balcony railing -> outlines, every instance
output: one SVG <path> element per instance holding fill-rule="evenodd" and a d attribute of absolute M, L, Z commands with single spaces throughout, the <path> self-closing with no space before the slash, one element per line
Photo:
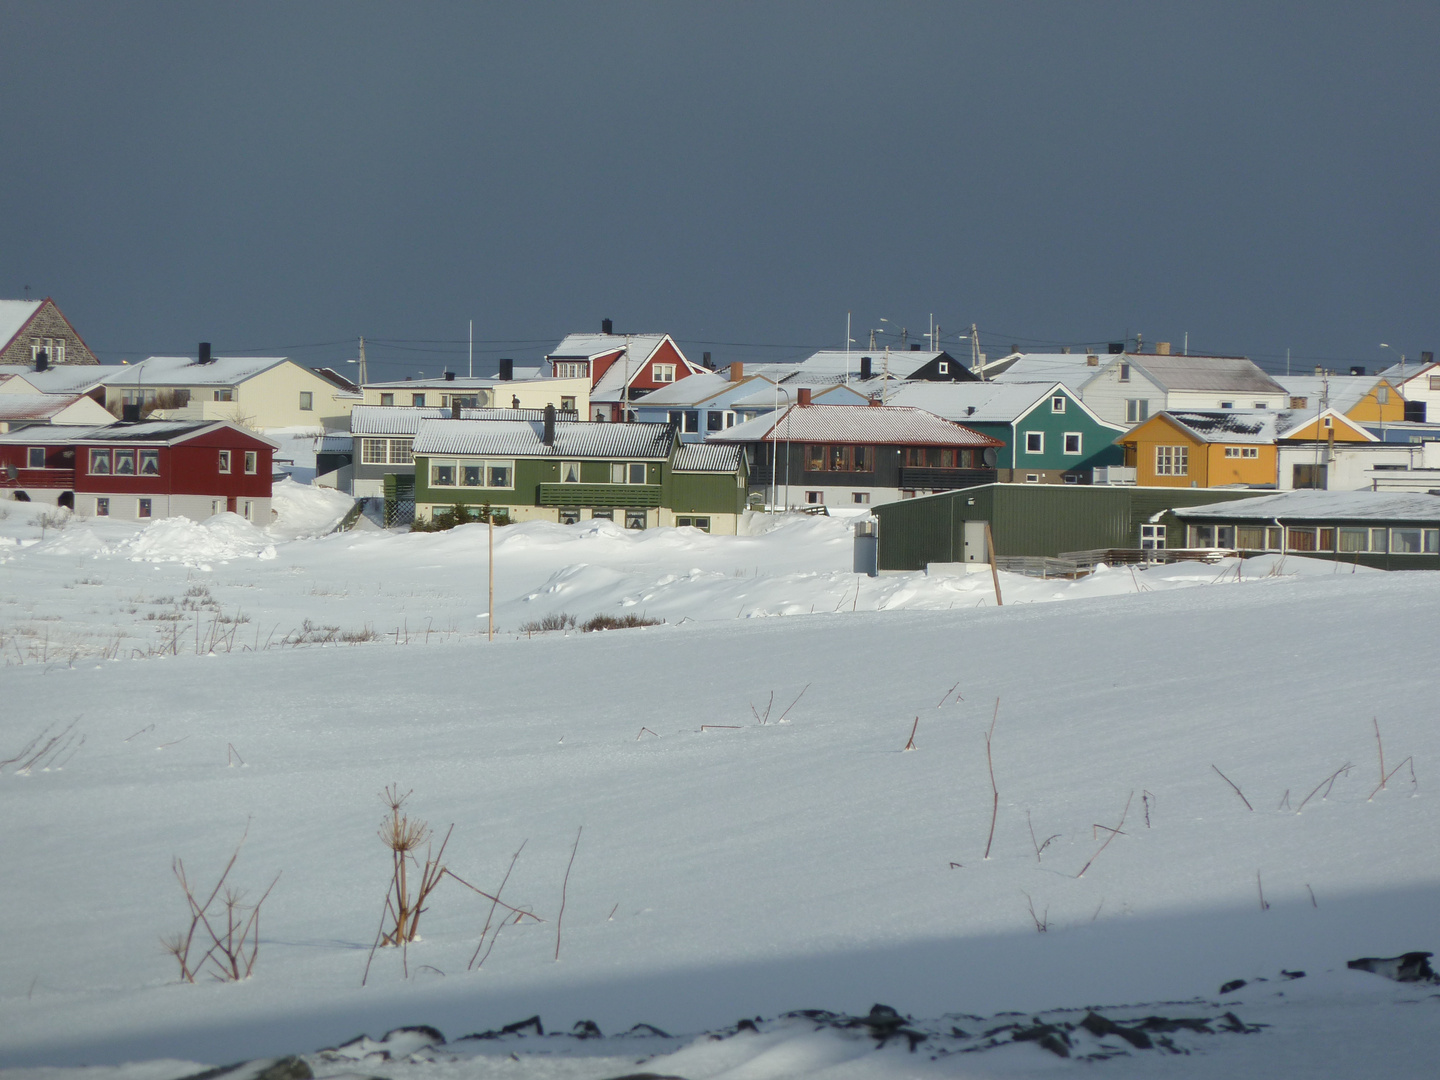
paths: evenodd
<path fill-rule="evenodd" d="M 899 486 L 904 489 L 949 490 L 972 487 L 993 483 L 997 481 L 997 469 L 957 469 L 910 467 L 901 467 Z"/>
<path fill-rule="evenodd" d="M 17 468 L 15 477 L 11 478 L 8 468 L 0 468 L 0 490 L 27 489 L 73 489 L 75 481 L 75 470 L 60 468 L 33 469 Z"/>
<path fill-rule="evenodd" d="M 539 506 L 642 508 L 659 507 L 661 502 L 661 487 L 656 485 L 548 483 L 541 483 L 539 487 Z"/>

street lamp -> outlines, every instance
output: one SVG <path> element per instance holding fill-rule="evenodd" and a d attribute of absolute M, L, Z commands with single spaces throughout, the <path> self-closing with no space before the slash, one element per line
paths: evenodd
<path fill-rule="evenodd" d="M 1400 370 L 1399 379 L 1403 382 L 1405 376 L 1404 371 L 1405 362 L 1406 358 L 1405 354 L 1401 351 L 1399 366 Z M 1393 347 L 1385 343 L 1380 343 L 1379 347 L 1385 349 L 1389 349 L 1393 352 L 1399 351 Z"/>
<path fill-rule="evenodd" d="M 775 452 L 778 446 L 777 431 L 776 427 L 772 426 L 771 438 L 772 446 L 772 495 L 771 499 L 772 513 L 776 500 L 776 494 L 777 472 L 775 460 Z M 788 511 L 790 450 L 789 420 L 787 415 L 786 422 L 786 437 L 785 486 L 786 508 Z M 779 410 L 778 401 L 782 389 L 778 381 L 774 385 L 775 399 L 774 412 L 778 415 Z M 784 388 L 788 403 L 794 400 L 788 388 Z"/>

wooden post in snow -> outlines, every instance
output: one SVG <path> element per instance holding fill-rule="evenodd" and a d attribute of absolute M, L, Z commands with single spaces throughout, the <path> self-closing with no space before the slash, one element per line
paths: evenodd
<path fill-rule="evenodd" d="M 488 578 L 489 582 L 488 603 L 487 641 L 493 641 L 494 631 L 494 566 L 493 543 L 493 509 L 488 516 Z"/>
<path fill-rule="evenodd" d="M 994 588 L 997 606 L 1003 606 L 993 541 L 993 537 L 990 524 L 987 520 L 985 524 L 985 539 Z"/>

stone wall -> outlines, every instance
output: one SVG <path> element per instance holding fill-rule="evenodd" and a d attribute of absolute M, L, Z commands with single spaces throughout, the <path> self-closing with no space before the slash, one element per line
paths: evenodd
<path fill-rule="evenodd" d="M 8 346 L 0 354 L 0 364 L 30 365 L 32 361 L 32 345 L 37 337 L 44 348 L 47 340 L 64 342 L 63 364 L 68 365 L 95 365 L 99 362 L 53 302 L 47 298 L 36 314 Z M 52 348 L 50 361 L 56 363 Z"/>

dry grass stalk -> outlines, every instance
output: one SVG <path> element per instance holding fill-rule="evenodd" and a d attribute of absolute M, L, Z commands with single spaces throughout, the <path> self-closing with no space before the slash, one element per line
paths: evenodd
<path fill-rule="evenodd" d="M 278 881 L 279 873 L 253 905 L 243 904 L 244 893 L 226 884 L 248 832 L 248 823 L 246 829 L 215 885 L 202 903 L 196 899 L 195 891 L 187 877 L 182 860 L 177 857 L 172 861 L 172 869 L 185 895 L 191 921 L 186 931 L 163 940 L 166 949 L 177 960 L 182 980 L 193 983 L 198 975 L 206 972 L 219 981 L 241 981 L 251 975 L 258 956 L 260 908 Z M 192 962 L 191 954 L 201 929 L 211 942 L 197 961 Z M 220 900 L 220 910 L 215 910 L 216 900 Z"/>
<path fill-rule="evenodd" d="M 1133 798 L 1133 789 L 1127 800 L 1118 825 L 1113 829 L 1106 826 L 1094 826 L 1094 828 L 1104 828 L 1108 834 L 1105 840 L 1087 862 L 1076 875 L 1077 879 L 1083 876 L 1093 863 L 1106 848 L 1116 835 L 1120 835 Z"/>
<path fill-rule="evenodd" d="M 1046 847 L 1055 839 L 1059 838 L 1060 834 L 1054 834 L 1050 836 L 1042 843 L 1038 842 L 1031 821 L 1030 811 L 1028 809 L 1026 812 L 1027 828 L 1028 827 L 1037 859 L 1037 863 L 1041 861 L 1041 856 Z"/>
<path fill-rule="evenodd" d="M 561 942 L 561 924 L 566 902 L 566 895 L 568 888 L 568 880 L 583 829 L 582 825 L 577 830 L 577 835 L 562 884 L 562 896 L 559 913 L 557 917 L 557 931 L 555 955 L 554 959 L 558 962 Z"/>
<path fill-rule="evenodd" d="M 1212 769 L 1232 788 L 1249 810 L 1253 812 L 1253 807 L 1243 793 L 1240 788 L 1236 785 L 1222 772 L 1216 766 L 1212 764 Z"/>
<path fill-rule="evenodd" d="M 379 838 L 392 853 L 392 876 L 382 911 L 381 922 L 362 977 L 362 987 L 366 981 L 375 950 L 382 947 L 402 947 L 402 967 L 408 978 L 408 943 L 418 938 L 419 917 L 426 909 L 426 901 L 446 872 L 443 862 L 444 851 L 454 827 L 452 822 L 437 852 L 433 850 L 431 830 L 426 822 L 410 819 L 403 809 L 403 804 L 411 793 L 399 794 L 397 784 L 387 787 L 381 797 L 389 812 L 378 831 Z M 423 865 L 415 853 L 423 843 L 427 847 Z M 412 890 L 411 876 L 412 867 L 419 873 L 419 880 Z"/>
<path fill-rule="evenodd" d="M 903 748 L 903 751 L 909 751 L 917 749 L 913 740 L 918 729 L 918 716 L 916 716 L 912 727 L 912 731 L 906 744 Z"/>
<path fill-rule="evenodd" d="M 1386 785 L 1387 778 L 1384 759 L 1383 744 L 1378 726 L 1378 718 L 1372 716 L 1372 723 L 1374 728 L 1379 758 L 1379 766 L 1380 782 L 1375 792 L 1383 789 Z"/>
<path fill-rule="evenodd" d="M 1261 878 L 1261 873 L 1258 869 L 1256 874 L 1260 908 L 1263 911 L 1269 910 L 1270 906 L 1263 893 L 1263 884 Z"/>
<path fill-rule="evenodd" d="M 1413 763 L 1413 756 L 1407 756 L 1392 770 L 1387 774 L 1382 776 L 1382 781 L 1380 785 L 1370 793 L 1369 799 L 1373 800 L 1374 795 L 1384 788 L 1388 779 L 1392 778 L 1399 770 L 1408 764 L 1410 768 L 1412 786 L 1418 788 L 1418 782 L 1415 775 Z"/>
<path fill-rule="evenodd" d="M 790 712 L 801 699 L 811 683 L 807 683 L 802 689 L 800 693 L 784 711 L 776 721 L 778 723 L 783 723 Z"/>
<path fill-rule="evenodd" d="M 1151 826 L 1151 811 L 1156 802 L 1156 797 L 1147 790 L 1142 790 L 1142 804 L 1144 808 L 1144 813 L 1145 825 L 1148 830 Z"/>
<path fill-rule="evenodd" d="M 1042 915 L 1037 915 L 1032 899 L 1029 894 L 1021 892 L 1026 897 L 1029 912 L 1037 932 L 1045 934 L 1048 930 L 1048 906 Z"/>
<path fill-rule="evenodd" d="M 983 859 L 989 860 L 993 839 L 998 813 L 998 789 L 996 785 L 993 768 L 992 741 L 993 732 L 998 715 L 999 698 L 997 698 L 991 724 L 985 735 L 985 742 L 990 781 L 992 786 L 992 818 Z"/>
<path fill-rule="evenodd" d="M 1309 793 L 1296 810 L 1297 814 L 1302 811 L 1305 805 L 1320 791 L 1322 787 L 1326 789 L 1324 795 L 1321 796 L 1322 800 L 1326 799 L 1336 780 L 1340 776 L 1347 773 L 1353 766 L 1347 762 L 1319 784 Z"/>

